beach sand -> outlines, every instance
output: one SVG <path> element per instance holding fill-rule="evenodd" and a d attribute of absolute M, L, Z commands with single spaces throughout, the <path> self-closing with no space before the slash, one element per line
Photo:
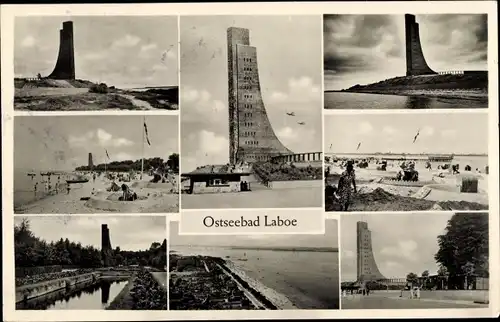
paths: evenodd
<path fill-rule="evenodd" d="M 377 170 L 377 164 L 370 163 L 368 168 L 355 168 L 357 193 L 353 193 L 349 211 L 400 211 L 423 210 L 488 210 L 488 176 L 484 174 L 464 171 L 459 174 L 453 175 L 447 170 L 438 170 L 437 165 L 433 164 L 433 170 L 425 169 L 425 163 L 417 163 L 415 168 L 419 173 L 419 180 L 415 182 L 404 182 L 395 180 L 399 167 L 395 164 L 388 164 L 386 171 Z M 472 176 L 478 178 L 478 193 L 461 193 L 459 185 L 463 176 Z M 344 170 L 335 164 L 329 164 L 330 174 L 327 180 L 327 184 L 337 186 L 340 175 Z M 333 199 L 326 197 L 326 211 L 341 211 L 340 205 L 336 204 Z"/>
<path fill-rule="evenodd" d="M 179 201 L 178 190 L 171 184 L 158 184 L 153 188 L 149 187 L 149 177 L 145 176 L 143 181 L 135 183 L 131 182 L 126 183 L 135 192 L 145 199 L 127 202 L 107 199 L 111 196 L 121 195 L 121 192 L 109 192 L 105 190 L 112 184 L 109 180 L 105 180 L 101 177 L 97 178 L 95 182 L 91 180 L 86 183 L 72 184 L 70 192 L 64 191 L 57 194 L 48 196 L 29 204 L 16 207 L 13 211 L 17 214 L 78 214 L 112 212 L 130 213 L 155 212 L 175 213 L 179 211 Z M 89 198 L 86 200 L 81 200 L 81 198 Z"/>

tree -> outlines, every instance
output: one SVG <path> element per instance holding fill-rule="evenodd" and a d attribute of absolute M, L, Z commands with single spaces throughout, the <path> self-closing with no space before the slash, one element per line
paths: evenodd
<path fill-rule="evenodd" d="M 175 173 L 178 173 L 179 167 L 179 154 L 175 153 L 174 153 L 170 155 L 167 162 L 167 166 Z"/>
<path fill-rule="evenodd" d="M 424 285 L 423 285 L 425 289 L 428 279 L 429 275 L 429 271 L 427 270 L 426 270 L 422 272 L 421 276 L 423 277 Z"/>
<path fill-rule="evenodd" d="M 418 281 L 418 275 L 412 272 L 411 272 L 409 273 L 408 273 L 406 278 L 407 282 L 407 283 L 411 283 L 413 285 L 417 283 Z"/>
<path fill-rule="evenodd" d="M 474 213 L 469 214 L 463 213 L 453 215 L 447 224 L 445 234 L 438 236 L 438 242 L 439 250 L 435 255 L 435 259 L 439 265 L 447 269 L 449 280 L 449 286 L 456 288 L 464 288 L 464 277 L 471 273 L 471 271 L 479 272 L 486 277 L 489 272 L 487 263 L 489 250 L 488 239 L 488 214 Z"/>

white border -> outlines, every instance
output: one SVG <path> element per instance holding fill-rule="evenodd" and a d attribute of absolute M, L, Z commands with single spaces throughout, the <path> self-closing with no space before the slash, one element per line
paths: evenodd
<path fill-rule="evenodd" d="M 489 106 L 489 122 L 490 208 L 490 306 L 486 309 L 389 310 L 310 310 L 264 311 L 249 312 L 243 311 L 101 311 L 80 310 L 74 311 L 13 311 L 13 303 L 8 301 L 4 302 L 4 321 L 52 321 L 105 320 L 112 321 L 196 319 L 240 319 L 285 318 L 289 319 L 316 318 L 403 317 L 481 317 L 498 315 L 499 293 L 499 251 L 498 182 L 499 165 L 498 158 L 498 84 L 497 3 L 493 1 L 463 1 L 457 2 L 443 1 L 435 2 L 413 1 L 411 2 L 387 2 L 289 3 L 216 3 L 200 5 L 196 3 L 188 4 L 162 4 L 42 5 L 3 5 L 1 9 L 2 113 L 2 151 L 3 173 L 2 177 L 3 231 L 2 238 L 4 250 L 2 261 L 4 265 L 3 276 L 4 285 L 3 298 L 7 299 L 12 296 L 14 288 L 13 253 L 12 228 L 13 224 L 12 193 L 12 184 L 13 108 L 13 20 L 13 16 L 106 15 L 140 15 L 157 16 L 163 12 L 167 15 L 207 15 L 211 14 L 226 15 L 232 14 L 259 15 L 276 15 L 276 11 L 283 15 L 305 15 L 330 13 L 343 14 L 402 14 L 408 12 L 410 7 L 413 14 L 434 13 L 488 13 L 488 32 Z M 404 113 L 416 113 L 463 112 L 457 110 L 418 110 Z M 387 115 L 404 111 L 387 110 L 375 112 Z M 168 221 L 181 218 L 179 214 L 166 215 Z M 344 110 L 340 113 L 354 114 L 362 110 L 352 111 Z M 78 112 L 67 112 L 63 115 L 78 115 Z M 120 111 L 120 115 L 133 114 L 128 111 Z M 112 111 L 107 111 L 106 115 L 113 115 Z M 326 217 L 335 216 L 329 212 Z M 179 99 L 181 94 L 179 82 Z M 324 114 L 332 114 L 330 110 Z"/>

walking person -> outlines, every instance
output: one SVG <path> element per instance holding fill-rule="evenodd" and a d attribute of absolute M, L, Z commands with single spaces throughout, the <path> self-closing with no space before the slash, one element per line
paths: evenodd
<path fill-rule="evenodd" d="M 355 179 L 355 173 L 353 163 L 352 161 L 348 161 L 346 169 L 342 174 L 339 180 L 338 187 L 338 193 L 342 210 L 343 211 L 347 211 L 351 201 L 353 191 L 356 193 L 357 191 Z M 353 186 L 353 190 L 351 188 Z"/>
<path fill-rule="evenodd" d="M 416 298 L 419 299 L 420 299 L 420 287 L 417 287 L 416 290 Z"/>

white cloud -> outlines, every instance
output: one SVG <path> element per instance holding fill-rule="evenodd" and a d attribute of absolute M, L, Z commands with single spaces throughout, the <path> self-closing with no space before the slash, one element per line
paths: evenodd
<path fill-rule="evenodd" d="M 168 67 L 165 65 L 161 64 L 157 64 L 152 67 L 153 71 L 158 72 L 164 71 L 168 70 Z"/>
<path fill-rule="evenodd" d="M 199 147 L 201 147 L 202 151 L 208 154 L 218 154 L 226 150 L 229 144 L 227 139 L 225 137 L 219 136 L 212 132 L 204 130 L 199 132 L 198 137 Z"/>
<path fill-rule="evenodd" d="M 373 129 L 373 125 L 372 127 L 371 123 L 365 121 L 360 123 L 359 122 L 358 128 L 358 132 L 362 134 L 366 134 L 370 133 Z"/>
<path fill-rule="evenodd" d="M 181 96 L 183 101 L 188 102 L 192 102 L 197 100 L 199 96 L 199 94 L 197 90 L 188 88 L 186 88 L 181 91 Z"/>
<path fill-rule="evenodd" d="M 382 254 L 393 257 L 402 257 L 407 259 L 413 261 L 417 260 L 418 256 L 417 250 L 418 246 L 414 240 L 400 240 L 397 245 L 393 246 L 389 246 L 382 248 L 381 253 Z"/>
<path fill-rule="evenodd" d="M 165 54 L 167 58 L 172 59 L 176 59 L 177 56 L 175 52 L 173 51 L 167 51 L 166 54 Z"/>
<path fill-rule="evenodd" d="M 287 94 L 280 92 L 273 92 L 270 99 L 273 101 L 278 102 L 283 102 L 287 100 L 288 96 Z"/>
<path fill-rule="evenodd" d="M 285 127 L 280 129 L 276 132 L 276 133 L 279 138 L 282 139 L 286 140 L 295 139 L 298 137 L 298 133 L 291 128 L 289 127 Z"/>
<path fill-rule="evenodd" d="M 392 135 L 396 133 L 397 131 L 396 129 L 390 126 L 385 126 L 383 129 L 383 131 L 385 134 Z"/>
<path fill-rule="evenodd" d="M 141 40 L 139 37 L 127 34 L 126 36 L 115 41 L 113 44 L 114 47 L 133 47 L 137 45 L 140 41 Z"/>
<path fill-rule="evenodd" d="M 31 36 L 28 36 L 24 38 L 21 44 L 24 47 L 32 47 L 36 44 L 36 40 L 35 38 Z"/>
<path fill-rule="evenodd" d="M 134 160 L 135 158 L 131 155 L 127 153 L 121 152 L 115 155 L 110 155 L 112 161 L 119 161 L 130 160 Z"/>
<path fill-rule="evenodd" d="M 86 60 L 93 61 L 97 61 L 103 59 L 106 55 L 105 53 L 101 52 L 92 52 L 90 53 L 84 54 L 82 58 Z"/>
<path fill-rule="evenodd" d="M 355 253 L 352 251 L 348 250 L 344 250 L 343 253 L 342 259 L 343 258 L 355 258 Z"/>
<path fill-rule="evenodd" d="M 448 129 L 446 130 L 442 130 L 441 132 L 441 136 L 445 138 L 452 138 L 456 137 L 457 133 L 456 130 L 452 129 Z"/>
<path fill-rule="evenodd" d="M 434 133 L 435 132 L 433 127 L 427 126 L 423 127 L 420 133 L 423 135 L 428 136 L 432 136 Z"/>
<path fill-rule="evenodd" d="M 146 52 L 157 48 L 158 47 L 156 43 L 151 43 L 153 44 L 149 44 L 143 45 L 141 47 L 141 52 Z"/>
<path fill-rule="evenodd" d="M 115 138 L 109 133 L 102 129 L 98 129 L 95 131 L 90 131 L 80 136 L 76 136 L 70 135 L 68 139 L 69 144 L 74 147 L 87 147 L 93 145 L 98 145 L 104 147 L 118 147 L 129 146 L 134 144 L 133 142 L 125 138 Z"/>
<path fill-rule="evenodd" d="M 283 102 L 292 103 L 309 103 L 313 100 L 321 100 L 320 86 L 315 84 L 310 77 L 303 76 L 298 78 L 292 78 L 288 80 L 288 87 L 287 92 L 276 91 L 271 94 L 270 99 L 270 103 L 285 103 Z M 309 110 L 310 106 L 303 106 Z"/>

